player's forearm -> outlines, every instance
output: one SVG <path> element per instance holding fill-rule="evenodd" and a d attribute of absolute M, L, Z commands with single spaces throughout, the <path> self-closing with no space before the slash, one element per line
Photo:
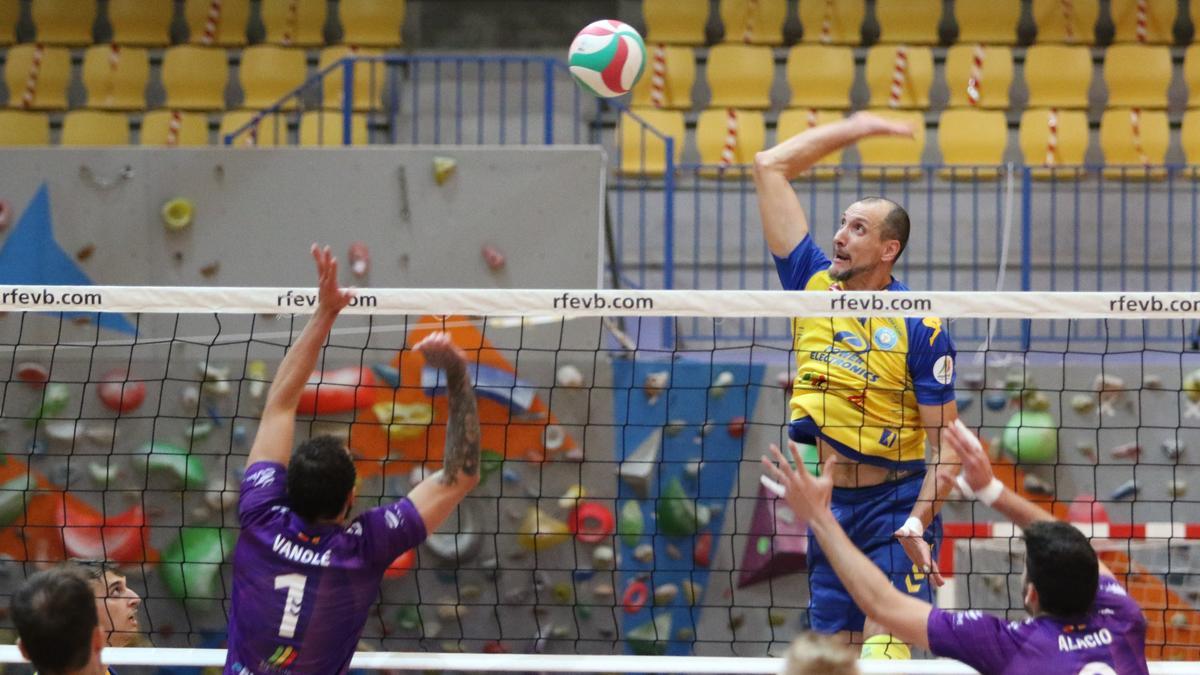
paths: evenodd
<path fill-rule="evenodd" d="M 788 179 L 793 179 L 811 167 L 822 158 L 871 134 L 870 126 L 855 118 L 851 117 L 843 120 L 809 129 L 786 140 L 767 150 L 757 153 L 755 167 L 758 172 L 778 172 Z"/>
<path fill-rule="evenodd" d="M 323 345 L 337 317 L 337 313 L 321 308 L 313 315 L 280 364 L 279 369 L 268 393 L 267 406 L 290 410 L 296 408 L 304 387 L 314 370 Z"/>
<path fill-rule="evenodd" d="M 992 504 L 992 508 L 999 512 L 1020 528 L 1024 528 L 1036 522 L 1057 520 L 1053 515 L 1036 504 L 1018 494 L 1006 486 L 997 500 Z"/>
<path fill-rule="evenodd" d="M 440 482 L 445 485 L 459 484 L 469 489 L 479 481 L 480 449 L 480 432 L 476 398 L 464 363 L 459 362 L 447 369 L 447 393 L 449 401 L 449 419 L 447 425 L 445 450 Z"/>

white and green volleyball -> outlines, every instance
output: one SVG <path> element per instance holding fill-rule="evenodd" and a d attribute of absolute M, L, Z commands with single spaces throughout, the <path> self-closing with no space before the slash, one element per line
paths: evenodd
<path fill-rule="evenodd" d="M 570 72 L 584 89 L 599 97 L 610 98 L 625 94 L 634 86 L 644 69 L 646 58 L 645 46 L 642 38 L 634 28 L 620 21 L 606 19 L 593 22 L 578 33 L 570 46 L 568 61 Z"/>

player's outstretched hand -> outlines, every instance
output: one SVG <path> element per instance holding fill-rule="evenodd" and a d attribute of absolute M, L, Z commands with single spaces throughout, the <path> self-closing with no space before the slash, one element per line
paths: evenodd
<path fill-rule="evenodd" d="M 814 477 L 806 469 L 797 449 L 789 446 L 796 468 L 785 458 L 778 445 L 772 443 L 769 447 L 770 457 L 763 455 L 762 460 L 766 473 L 785 489 L 782 495 L 797 516 L 811 522 L 819 515 L 830 510 L 832 490 L 831 467 L 833 456 L 828 459 L 820 477 Z"/>
<path fill-rule="evenodd" d="M 319 283 L 319 292 L 318 296 L 319 308 L 336 314 L 348 305 L 354 297 L 353 291 L 339 287 L 337 276 L 337 260 L 333 255 L 330 246 L 322 247 L 315 243 L 311 247 L 311 253 L 316 263 Z"/>
<path fill-rule="evenodd" d="M 852 115 L 852 120 L 863 128 L 866 134 L 870 136 L 895 136 L 913 138 L 915 133 L 914 129 L 906 123 L 887 119 L 868 112 L 859 112 Z"/>
<path fill-rule="evenodd" d="M 449 335 L 443 332 L 436 332 L 427 336 L 415 345 L 414 349 L 422 354 L 429 365 L 444 370 L 450 370 L 456 366 L 463 367 L 466 363 L 466 356 L 462 349 L 453 343 Z"/>
<path fill-rule="evenodd" d="M 988 486 L 994 478 L 993 470 L 988 456 L 977 436 L 973 433 L 958 419 L 953 424 L 943 427 L 941 433 L 942 447 L 950 447 L 958 456 L 962 464 L 962 477 L 972 490 L 979 491 Z"/>

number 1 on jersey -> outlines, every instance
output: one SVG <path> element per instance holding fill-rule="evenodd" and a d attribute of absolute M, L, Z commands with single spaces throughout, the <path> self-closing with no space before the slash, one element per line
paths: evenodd
<path fill-rule="evenodd" d="M 305 585 L 307 580 L 305 576 L 300 574 L 287 574 L 275 577 L 274 586 L 276 590 L 287 588 L 287 595 L 278 635 L 283 638 L 294 638 L 301 610 Z"/>

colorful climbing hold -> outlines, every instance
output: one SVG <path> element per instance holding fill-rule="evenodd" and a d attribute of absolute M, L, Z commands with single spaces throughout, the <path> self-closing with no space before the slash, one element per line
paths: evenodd
<path fill-rule="evenodd" d="M 414 566 L 416 559 L 416 549 L 410 549 L 399 555 L 389 566 L 384 573 L 385 578 L 396 579 L 403 577 Z"/>
<path fill-rule="evenodd" d="M 371 368 L 374 374 L 391 388 L 399 388 L 401 385 L 401 376 L 398 368 L 393 367 L 385 363 L 376 363 Z"/>
<path fill-rule="evenodd" d="M 559 387 L 576 388 L 584 386 L 584 380 L 583 375 L 579 368 L 569 363 L 558 368 L 556 375 L 556 382 Z"/>
<path fill-rule="evenodd" d="M 587 544 L 596 544 L 602 542 L 612 535 L 615 525 L 615 518 L 611 511 L 601 504 L 596 502 L 585 502 L 570 511 L 567 517 L 567 526 L 580 542 Z"/>
<path fill-rule="evenodd" d="M 61 383 L 50 383 L 44 388 L 41 404 L 26 423 L 30 427 L 34 426 L 44 418 L 50 418 L 58 416 L 66 407 L 70 397 L 70 390 L 67 384 Z"/>
<path fill-rule="evenodd" d="M 725 393 L 727 387 L 734 383 L 735 378 L 732 372 L 728 371 L 721 371 L 714 380 L 710 388 L 710 394 L 715 398 L 721 398 Z"/>
<path fill-rule="evenodd" d="M 249 393 L 252 399 L 257 401 L 261 399 L 265 393 L 268 382 L 268 376 L 266 363 L 262 360 L 255 360 L 249 362 L 246 369 L 246 378 L 250 380 L 249 389 Z"/>
<path fill-rule="evenodd" d="M 195 208 L 191 200 L 181 197 L 177 197 L 164 202 L 160 213 L 162 221 L 168 231 L 177 232 L 184 230 L 190 225 L 193 219 Z"/>
<path fill-rule="evenodd" d="M 159 566 L 160 575 L 173 596 L 181 600 L 201 598 L 216 599 L 225 597 L 225 590 L 221 580 L 221 567 L 231 554 L 237 539 L 237 530 L 211 527 L 185 527 L 180 530 L 180 537 L 163 552 Z"/>
<path fill-rule="evenodd" d="M 1057 456 L 1057 443 L 1058 431 L 1057 424 L 1049 413 L 1026 410 L 1018 410 L 1007 424 L 1003 436 L 1002 446 L 1004 450 L 1015 458 L 1018 463 L 1053 463 Z"/>
<path fill-rule="evenodd" d="M 625 636 L 631 651 L 636 655 L 643 656 L 660 656 L 665 654 L 671 632 L 671 613 L 663 613 L 646 622 L 627 631 Z"/>
<path fill-rule="evenodd" d="M 394 440 L 402 440 L 420 437 L 432 424 L 433 410 L 429 403 L 422 401 L 408 404 L 398 403 L 389 400 L 372 405 L 371 409 L 378 422 L 385 425 L 390 438 Z"/>
<path fill-rule="evenodd" d="M 632 454 L 627 456 L 618 469 L 618 475 L 641 499 L 649 499 L 650 493 L 651 478 L 658 463 L 658 458 L 663 442 L 663 429 L 655 429 L 649 436 L 640 443 Z"/>
<path fill-rule="evenodd" d="M 1114 459 L 1129 459 L 1136 460 L 1142 452 L 1142 448 L 1138 443 L 1132 442 L 1120 445 L 1114 448 L 1109 452 Z"/>
<path fill-rule="evenodd" d="M 1068 508 L 1067 516 L 1068 522 L 1085 524 L 1102 523 L 1109 523 L 1109 516 L 1103 504 L 1099 502 L 1090 494 L 1080 494 L 1073 499 Z"/>
<path fill-rule="evenodd" d="M 481 256 L 489 269 L 493 272 L 498 272 L 504 269 L 506 265 L 506 256 L 496 247 L 486 243 L 481 250 Z"/>
<path fill-rule="evenodd" d="M 557 502 L 558 506 L 563 509 L 571 509 L 579 506 L 580 502 L 588 493 L 587 489 L 579 484 L 573 484 L 560 496 Z M 568 516 L 568 523 L 572 520 Z"/>
<path fill-rule="evenodd" d="M 502 468 L 504 459 L 500 453 L 490 449 L 483 449 L 481 452 L 480 467 L 481 465 L 481 482 L 486 483 L 490 478 L 493 475 Z"/>
<path fill-rule="evenodd" d="M 621 508 L 618 525 L 618 533 L 623 543 L 630 547 L 636 546 L 644 531 L 644 518 L 640 504 L 632 500 L 627 500 Z"/>
<path fill-rule="evenodd" d="M 312 374 L 302 392 L 298 406 L 298 413 L 306 415 L 343 413 L 370 406 L 375 403 L 380 392 L 375 376 L 370 368 L 357 366 L 329 370 Z M 391 422 L 390 418 L 383 423 Z"/>
<path fill-rule="evenodd" d="M 1135 479 L 1130 479 L 1116 488 L 1110 496 L 1110 500 L 1116 501 L 1136 497 L 1138 491 L 1138 487 Z"/>
<path fill-rule="evenodd" d="M 558 582 L 552 588 L 552 595 L 557 603 L 562 604 L 570 604 L 573 600 L 574 594 L 571 584 L 564 582 Z"/>
<path fill-rule="evenodd" d="M 969 391 L 958 391 L 955 398 L 957 410 L 961 414 L 971 407 L 975 400 L 975 395 Z"/>
<path fill-rule="evenodd" d="M 348 252 L 348 257 L 351 272 L 357 279 L 361 280 L 366 277 L 369 271 L 370 263 L 370 254 L 367 245 L 361 241 L 356 241 L 350 244 Z"/>
<path fill-rule="evenodd" d="M 1026 474 L 1023 481 L 1023 486 L 1026 492 L 1034 495 L 1045 496 L 1051 496 L 1054 492 L 1053 486 L 1037 476 L 1033 474 Z"/>
<path fill-rule="evenodd" d="M 154 476 L 156 487 L 176 490 L 180 489 L 199 490 L 205 487 L 206 479 L 204 466 L 197 457 L 189 454 L 187 450 L 171 444 L 160 442 L 144 444 L 136 453 L 146 456 L 146 471 L 148 476 Z M 157 482 L 164 479 L 167 481 L 162 483 Z"/>
<path fill-rule="evenodd" d="M 685 536 L 694 534 L 698 530 L 697 512 L 694 499 L 687 496 L 678 478 L 672 478 L 662 492 L 656 503 L 657 520 L 660 531 L 669 536 Z"/>
<path fill-rule="evenodd" d="M 689 579 L 684 579 L 681 583 L 681 587 L 685 602 L 690 606 L 694 606 L 703 595 L 703 586 Z"/>
<path fill-rule="evenodd" d="M 987 394 L 984 399 L 985 406 L 992 411 L 1002 411 L 1008 404 L 1008 397 L 1002 393 L 993 392 Z"/>
<path fill-rule="evenodd" d="M 1186 445 L 1174 438 L 1170 438 L 1163 441 L 1161 448 L 1167 460 L 1173 462 L 1177 462 L 1186 450 Z"/>
<path fill-rule="evenodd" d="M 522 548 L 528 551 L 541 551 L 565 543 L 571 539 L 571 533 L 566 523 L 550 516 L 543 511 L 535 507 L 530 507 L 526 513 L 518 529 L 517 543 Z"/>
<path fill-rule="evenodd" d="M 645 582 L 639 579 L 635 579 L 627 586 L 622 598 L 622 605 L 625 612 L 629 614 L 634 614 L 643 609 L 650 596 L 649 588 Z"/>
<path fill-rule="evenodd" d="M 653 562 L 654 556 L 654 547 L 648 543 L 638 544 L 633 553 L 634 559 L 645 564 L 649 564 Z"/>
<path fill-rule="evenodd" d="M 708 568 L 711 563 L 711 554 L 713 543 L 713 536 L 711 532 L 705 531 L 697 536 L 694 544 L 693 553 L 693 559 L 697 566 Z"/>
<path fill-rule="evenodd" d="M 26 384 L 39 389 L 45 386 L 49 379 L 49 369 L 39 363 L 26 362 L 17 365 L 15 372 L 18 379 Z"/>
<path fill-rule="evenodd" d="M 658 371 L 648 374 L 643 381 L 643 391 L 649 405 L 654 405 L 661 394 L 669 385 L 670 375 L 668 371 Z"/>
<path fill-rule="evenodd" d="M 1087 394 L 1076 394 L 1071 399 L 1070 404 L 1073 410 L 1077 413 L 1083 415 L 1093 413 L 1096 407 L 1096 400 L 1094 396 Z"/>
<path fill-rule="evenodd" d="M 11 524 L 25 512 L 25 501 L 26 491 L 31 488 L 31 478 L 27 475 L 21 475 L 10 479 L 0 486 L 0 527 L 6 527 Z"/>
<path fill-rule="evenodd" d="M 732 419 L 728 424 L 727 428 L 729 435 L 733 438 L 738 439 L 742 438 L 745 433 L 747 423 L 745 417 L 738 416 Z"/>
<path fill-rule="evenodd" d="M 566 433 L 562 426 L 555 424 L 548 424 L 543 431 L 543 445 L 546 451 L 556 451 L 561 449 L 566 439 Z"/>
<path fill-rule="evenodd" d="M 443 156 L 435 156 L 433 159 L 433 173 L 435 181 L 439 186 L 443 185 L 455 172 L 457 164 L 456 160 L 452 158 Z"/>
<path fill-rule="evenodd" d="M 607 570 L 613 567 L 615 560 L 615 553 L 612 547 L 606 546 L 597 546 L 592 553 L 592 565 L 597 570 Z"/>
<path fill-rule="evenodd" d="M 654 588 L 653 593 L 653 601 L 655 606 L 663 606 L 671 604 L 679 594 L 679 586 L 673 583 L 665 583 Z"/>

